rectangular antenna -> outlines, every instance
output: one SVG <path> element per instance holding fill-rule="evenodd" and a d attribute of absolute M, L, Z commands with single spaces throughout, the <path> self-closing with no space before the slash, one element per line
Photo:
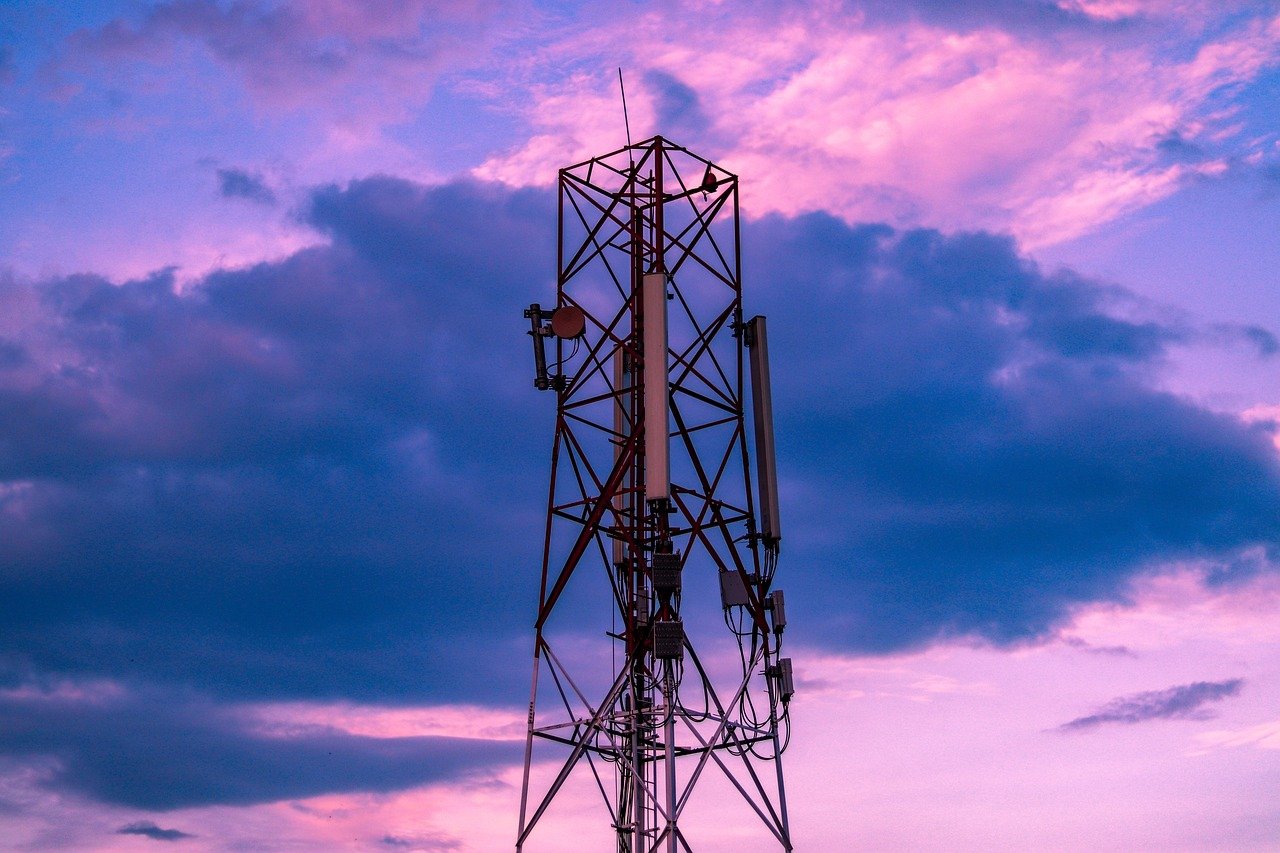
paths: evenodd
<path fill-rule="evenodd" d="M 626 408 L 629 395 L 627 389 L 629 380 L 625 352 L 623 346 L 618 346 L 613 355 L 613 388 L 615 395 L 615 401 L 613 409 L 613 429 L 615 437 L 613 459 L 615 466 L 622 453 L 622 437 L 626 434 L 628 412 Z M 622 566 L 625 556 L 625 544 L 622 537 L 623 530 L 620 522 L 625 508 L 623 495 L 620 493 L 612 499 L 618 526 L 612 543 L 613 566 Z M 625 491 L 630 484 L 624 480 L 623 487 L 620 491 Z"/>
<path fill-rule="evenodd" d="M 669 461 L 668 335 L 667 322 L 666 273 L 659 272 L 644 274 L 642 281 L 642 326 L 645 448 L 646 500 L 651 501 L 669 499 L 670 466 Z"/>
<path fill-rule="evenodd" d="M 761 528 L 760 532 L 766 545 L 775 545 L 781 539 L 776 470 L 774 436 L 767 343 L 766 320 L 765 316 L 757 315 L 747 322 L 746 341 L 748 345 L 752 387 Z"/>

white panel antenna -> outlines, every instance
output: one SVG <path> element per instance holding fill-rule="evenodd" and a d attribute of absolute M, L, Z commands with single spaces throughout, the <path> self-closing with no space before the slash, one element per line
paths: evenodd
<path fill-rule="evenodd" d="M 667 275 L 661 272 L 644 274 L 642 285 L 643 368 L 645 443 L 646 501 L 668 501 L 670 494 L 668 335 L 667 322 Z"/>

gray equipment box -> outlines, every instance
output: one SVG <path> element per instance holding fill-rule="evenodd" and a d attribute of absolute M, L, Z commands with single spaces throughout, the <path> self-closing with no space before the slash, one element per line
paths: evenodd
<path fill-rule="evenodd" d="M 784 631 L 787 622 L 786 618 L 784 596 L 782 590 L 775 590 L 769 596 L 767 606 L 771 613 L 774 634 L 780 634 Z"/>
<path fill-rule="evenodd" d="M 776 681 L 779 698 L 781 702 L 788 703 L 794 694 L 794 681 L 792 663 L 791 658 L 781 658 L 776 665 Z"/>
<path fill-rule="evenodd" d="M 653 647 L 655 658 L 662 660 L 678 660 L 683 659 L 684 650 L 683 645 L 684 638 L 683 625 L 681 621 L 669 621 L 667 622 L 654 622 L 653 627 Z"/>
<path fill-rule="evenodd" d="M 655 592 L 661 595 L 680 591 L 682 583 L 682 569 L 679 553 L 664 554 L 658 553 L 653 555 L 651 565 L 652 581 Z"/>
<path fill-rule="evenodd" d="M 719 574 L 722 602 L 722 606 L 727 609 L 732 606 L 746 606 L 749 602 L 748 593 L 741 574 L 736 571 L 726 571 Z"/>

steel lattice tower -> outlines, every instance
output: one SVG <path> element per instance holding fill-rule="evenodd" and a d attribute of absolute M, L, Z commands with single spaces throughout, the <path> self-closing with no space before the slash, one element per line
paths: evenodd
<path fill-rule="evenodd" d="M 783 850 L 792 850 L 780 760 L 789 732 L 788 704 L 793 690 L 790 660 L 778 656 L 786 620 L 781 592 L 773 589 L 779 533 L 764 317 L 743 322 L 737 176 L 659 136 L 559 171 L 558 279 L 555 309 L 529 308 L 539 389 L 555 391 L 557 403 L 517 848 L 529 847 L 548 808 L 574 774 L 588 776 L 604 802 L 619 852 L 693 850 L 686 817 L 696 787 L 713 775 L 727 781 L 742 812 L 723 811 L 723 820 L 750 819 Z M 613 651 L 585 651 L 582 630 L 606 634 Z M 559 769 L 545 786 L 532 779 L 531 769 L 546 761 Z M 753 414 L 750 437 L 744 404 L 744 376 L 749 370 Z M 756 458 L 758 496 L 752 485 L 749 442 Z M 584 626 L 584 615 L 598 614 L 603 623 Z"/>

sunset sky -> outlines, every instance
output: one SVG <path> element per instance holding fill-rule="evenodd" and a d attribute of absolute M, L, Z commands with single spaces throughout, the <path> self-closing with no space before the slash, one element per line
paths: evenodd
<path fill-rule="evenodd" d="M 554 402 L 534 390 L 523 306 L 554 299 L 555 170 L 625 142 L 616 68 L 624 68 L 633 137 L 663 134 L 741 176 L 746 310 L 769 315 L 785 536 L 777 583 L 786 589 L 798 689 L 785 771 L 797 850 L 1274 850 L 1280 843 L 1280 24 L 1280 4 L 1259 0 L 868 0 L 861 2 L 557 2 L 486 0 L 23 0 L 0 3 L 0 848 L 44 850 L 505 850 L 513 845 Z M 568 798 L 552 812 L 541 850 L 609 849 L 607 817 L 590 798 Z M 772 849 L 729 823 L 709 830 L 701 852 Z"/>

